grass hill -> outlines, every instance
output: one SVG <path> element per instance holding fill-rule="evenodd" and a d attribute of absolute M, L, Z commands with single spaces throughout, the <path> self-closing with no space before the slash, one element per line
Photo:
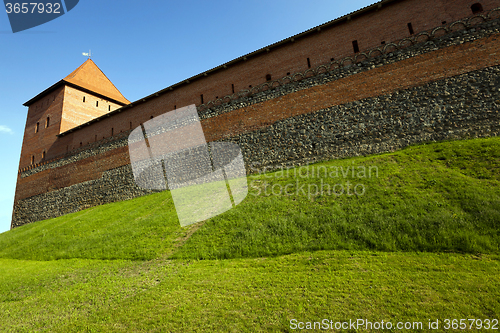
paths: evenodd
<path fill-rule="evenodd" d="M 169 191 L 118 203 L 109 204 L 53 219 L 34 223 L 0 234 L 0 331 L 45 331 L 49 332 L 114 331 L 188 332 L 195 331 L 293 331 L 291 319 L 306 322 L 330 318 L 333 322 L 361 318 L 377 321 L 416 321 L 428 326 L 428 319 L 439 319 L 441 328 L 446 318 L 500 319 L 500 283 L 497 279 L 500 266 L 500 137 L 426 144 L 412 147 L 393 153 L 325 162 L 293 169 L 249 176 L 248 197 L 235 208 L 209 220 L 184 228 L 179 225 Z"/>

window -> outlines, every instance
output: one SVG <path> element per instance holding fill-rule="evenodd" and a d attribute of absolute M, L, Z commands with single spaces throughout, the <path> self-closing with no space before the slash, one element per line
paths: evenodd
<path fill-rule="evenodd" d="M 114 128 L 111 128 L 111 136 L 115 135 L 114 134 Z"/>
<path fill-rule="evenodd" d="M 80 147 L 82 147 L 82 142 L 80 142 Z"/>
<path fill-rule="evenodd" d="M 290 72 L 286 72 L 288 73 L 285 75 L 289 76 L 290 74 Z"/>
<path fill-rule="evenodd" d="M 329 60 L 333 62 L 334 60 L 334 58 L 332 58 Z"/>
<path fill-rule="evenodd" d="M 384 41 L 382 41 L 381 44 L 384 45 L 387 43 Z"/>
<path fill-rule="evenodd" d="M 309 68 L 311 68 L 310 58 L 307 58 L 308 69 Z"/>
<path fill-rule="evenodd" d="M 46 153 L 44 150 L 42 153 L 42 160 L 45 159 Z"/>
<path fill-rule="evenodd" d="M 442 23 L 443 25 L 447 23 L 447 21 L 442 21 Z"/>
<path fill-rule="evenodd" d="M 31 165 L 33 165 L 35 160 L 35 156 L 33 154 L 31 157 Z"/>
<path fill-rule="evenodd" d="M 236 92 L 235 91 L 234 88 L 234 84 L 232 84 L 232 93 Z"/>
<path fill-rule="evenodd" d="M 352 43 L 354 52 L 357 53 L 359 53 L 359 48 L 357 40 L 354 40 Z"/>
<path fill-rule="evenodd" d="M 200 95 L 201 100 L 201 104 L 205 103 L 204 102 L 203 94 Z"/>
<path fill-rule="evenodd" d="M 267 74 L 266 77 L 266 81 L 271 81 L 271 74 Z"/>
<path fill-rule="evenodd" d="M 95 141 L 97 141 L 97 135 L 95 135 Z"/>
<path fill-rule="evenodd" d="M 96 107 L 98 107 L 98 101 L 96 101 Z"/>
<path fill-rule="evenodd" d="M 38 133 L 39 129 L 39 122 L 37 122 L 35 126 L 35 133 Z"/>
<path fill-rule="evenodd" d="M 111 106 L 109 104 L 108 107 L 108 111 L 110 111 Z"/>
<path fill-rule="evenodd" d="M 85 102 L 85 96 L 83 96 L 83 102 Z"/>
<path fill-rule="evenodd" d="M 150 119 L 153 119 L 154 117 L 155 116 L 150 116 Z"/>
<path fill-rule="evenodd" d="M 409 32 L 412 36 L 414 33 L 414 31 L 411 23 L 409 23 L 407 24 Z"/>
<path fill-rule="evenodd" d="M 50 117 L 47 117 L 46 119 L 45 128 L 48 128 L 50 124 Z"/>
<path fill-rule="evenodd" d="M 476 3 L 471 6 L 472 13 L 475 14 L 479 13 L 483 11 L 482 5 L 480 3 Z"/>

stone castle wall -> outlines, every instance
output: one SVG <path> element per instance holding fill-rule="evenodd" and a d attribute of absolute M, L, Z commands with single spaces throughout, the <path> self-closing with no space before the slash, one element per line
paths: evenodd
<path fill-rule="evenodd" d="M 283 81 L 277 87 L 259 87 L 260 90 L 220 104 L 198 108 L 207 141 L 231 141 L 240 145 L 249 173 L 267 167 L 288 166 L 329 159 L 391 151 L 419 142 L 473 137 L 496 136 L 500 133 L 500 78 L 500 61 L 496 55 L 500 50 L 499 20 L 492 18 L 484 22 L 480 21 L 439 37 L 437 33 L 407 46 L 388 50 L 376 55 L 324 71 L 318 70 L 309 77 L 306 72 L 300 81 Z M 127 147 L 128 130 L 112 138 L 77 149 L 66 156 L 50 163 L 22 170 L 19 175 L 12 227 L 39 220 L 58 216 L 104 203 L 129 199 L 153 192 L 139 188 L 134 184 Z"/>

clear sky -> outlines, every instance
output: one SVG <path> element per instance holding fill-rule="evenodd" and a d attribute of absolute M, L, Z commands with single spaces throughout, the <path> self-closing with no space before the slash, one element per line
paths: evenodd
<path fill-rule="evenodd" d="M 93 60 L 129 101 L 135 101 L 180 81 L 248 53 L 376 2 L 375 0 L 251 0 L 247 1 L 197 0 L 170 1 L 164 0 L 133 1 L 129 0 L 80 0 L 79 4 L 68 13 L 52 21 L 31 29 L 13 34 L 5 11 L 0 12 L 0 201 L 0 233 L 9 230 L 19 161 L 27 113 L 24 103 L 69 74 L 87 59 L 81 54 L 91 49 Z"/>

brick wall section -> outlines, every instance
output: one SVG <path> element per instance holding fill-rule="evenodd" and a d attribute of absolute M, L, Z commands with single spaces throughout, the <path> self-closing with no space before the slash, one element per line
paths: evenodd
<path fill-rule="evenodd" d="M 46 161 L 54 156 L 49 157 L 52 152 L 52 147 L 57 138 L 56 136 L 60 133 L 61 111 L 65 94 L 64 87 L 61 87 L 33 104 L 29 107 L 20 159 L 20 167 L 31 165 L 31 156 L 35 156 L 34 164 L 42 162 L 42 151 L 46 152 Z M 48 116 L 50 119 L 49 127 L 45 128 L 45 124 Z M 39 127 L 38 133 L 35 133 L 35 127 L 38 121 Z"/>
<path fill-rule="evenodd" d="M 61 133 L 91 120 L 121 107 L 122 106 L 98 96 L 80 90 L 69 86 L 65 86 L 64 101 L 60 131 Z M 83 100 L 85 97 L 85 103 Z"/>
<path fill-rule="evenodd" d="M 393 91 L 421 85 L 425 83 L 500 64 L 500 59 L 494 56 L 500 51 L 500 34 L 494 34 L 489 37 L 423 54 L 317 86 L 295 92 L 273 99 L 202 120 L 202 125 L 207 141 L 214 141 L 265 128 L 283 119 L 367 98 L 386 94 Z M 31 176 L 18 179 L 15 202 L 32 196 L 100 177 L 104 171 L 130 164 L 127 147 L 121 147 L 110 152 L 78 161 L 69 165 L 40 172 L 37 177 Z M 157 102 L 163 100 L 159 97 L 151 102 Z M 46 174 L 51 176 L 41 176 Z"/>
<path fill-rule="evenodd" d="M 205 119 L 202 123 L 207 141 L 214 141 L 271 125 L 279 120 L 350 102 L 366 98 L 385 94 L 392 91 L 403 89 L 424 84 L 428 82 L 469 72 L 475 70 L 500 64 L 500 35 L 496 34 L 488 38 L 448 48 L 425 54 L 391 64 L 322 85 L 303 90 L 278 98 L 223 114 L 217 117 Z"/>

